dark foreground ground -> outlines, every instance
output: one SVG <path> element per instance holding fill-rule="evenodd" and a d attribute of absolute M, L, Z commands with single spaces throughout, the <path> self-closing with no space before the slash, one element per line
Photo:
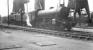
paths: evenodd
<path fill-rule="evenodd" d="M 20 30 L 6 29 L 0 29 L 0 50 L 93 50 L 93 42 L 84 41 L 71 39 L 64 38 L 52 36 L 44 34 L 42 34 L 34 32 L 29 32 Z"/>

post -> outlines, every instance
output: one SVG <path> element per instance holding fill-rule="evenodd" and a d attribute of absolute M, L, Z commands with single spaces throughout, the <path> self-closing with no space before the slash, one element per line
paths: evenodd
<path fill-rule="evenodd" d="M 10 24 L 9 17 L 9 0 L 7 0 L 7 4 L 8 10 L 8 26 Z"/>

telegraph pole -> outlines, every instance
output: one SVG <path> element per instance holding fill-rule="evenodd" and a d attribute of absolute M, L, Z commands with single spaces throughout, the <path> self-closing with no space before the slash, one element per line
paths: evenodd
<path fill-rule="evenodd" d="M 8 12 L 8 26 L 10 24 L 9 19 L 9 0 L 7 0 L 7 4 Z"/>

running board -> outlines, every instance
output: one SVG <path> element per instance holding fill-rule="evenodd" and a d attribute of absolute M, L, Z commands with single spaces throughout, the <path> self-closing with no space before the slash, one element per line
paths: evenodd
<path fill-rule="evenodd" d="M 10 24 L 11 25 L 5 24 L 0 24 L 0 26 L 11 28 L 17 29 L 30 31 L 34 32 L 47 33 L 52 33 L 50 32 L 54 33 L 52 32 L 57 33 L 60 31 L 49 30 L 45 29 L 34 28 L 25 26 L 23 26 L 12 25 Z M 77 27 L 73 27 L 72 30 L 73 31 L 86 32 L 93 32 L 93 30 L 90 26 L 90 28 L 85 28 Z"/>
<path fill-rule="evenodd" d="M 0 27 L 12 28 L 20 30 L 29 31 L 33 32 L 46 33 L 58 33 L 59 31 L 50 30 L 44 29 L 34 28 L 27 26 L 21 26 L 13 25 L 9 24 L 11 25 L 5 24 L 0 24 Z"/>
<path fill-rule="evenodd" d="M 92 32 L 93 34 L 93 27 L 73 27 L 72 30 L 77 31 L 88 32 Z"/>

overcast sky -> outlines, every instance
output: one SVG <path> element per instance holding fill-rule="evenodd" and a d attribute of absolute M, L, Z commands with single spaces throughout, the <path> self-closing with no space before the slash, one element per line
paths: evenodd
<path fill-rule="evenodd" d="M 8 9 L 7 8 L 7 0 L 0 0 L 0 14 L 3 16 L 7 16 Z M 62 3 L 64 3 L 60 0 L 44 0 L 46 1 L 45 8 L 45 9 L 49 9 L 49 7 L 53 7 L 57 8 L 59 5 L 57 4 Z M 30 2 L 28 4 L 28 10 L 29 12 L 33 10 L 34 10 L 34 0 L 30 0 Z M 93 12 L 93 0 L 88 0 L 89 4 L 90 10 L 91 11 Z M 13 3 L 12 5 L 13 1 L 14 0 L 9 0 L 9 7 L 10 5 L 9 10 L 10 14 L 12 11 Z M 67 6 L 68 0 L 65 0 L 65 6 Z M 25 8 L 27 12 L 27 4 L 25 4 Z"/>
<path fill-rule="evenodd" d="M 58 1 L 59 0 L 46 0 L 46 5 L 47 3 L 46 8 L 47 10 L 48 8 L 48 7 L 52 6 L 57 7 L 57 4 L 61 2 L 59 1 L 61 1 L 62 4 L 64 2 L 60 0 Z M 93 13 L 93 0 L 88 0 L 90 11 L 92 11 Z M 68 4 L 68 0 L 65 0 L 65 6 L 69 5 Z"/>

